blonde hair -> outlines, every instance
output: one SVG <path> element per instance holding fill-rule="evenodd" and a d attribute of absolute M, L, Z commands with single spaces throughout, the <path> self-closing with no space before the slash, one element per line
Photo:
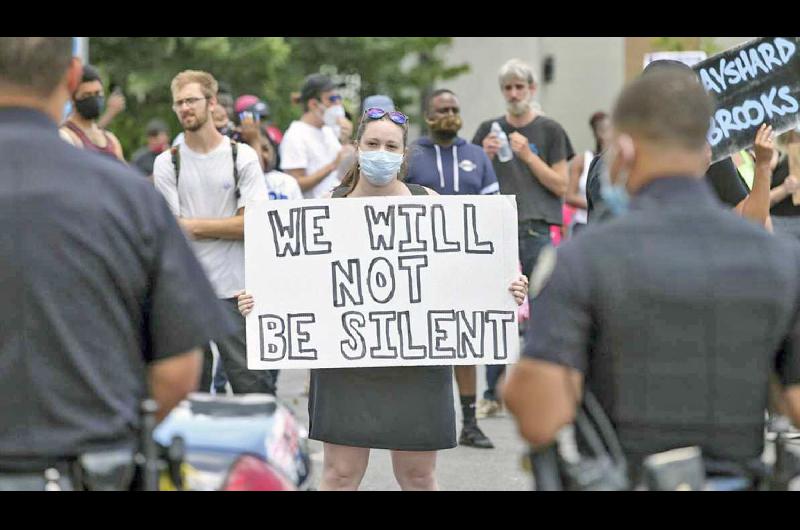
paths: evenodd
<path fill-rule="evenodd" d="M 208 98 L 216 97 L 218 90 L 218 84 L 214 77 L 209 73 L 203 71 L 191 70 L 185 70 L 176 75 L 171 82 L 171 91 L 174 93 L 190 83 L 198 83 L 204 96 Z"/>

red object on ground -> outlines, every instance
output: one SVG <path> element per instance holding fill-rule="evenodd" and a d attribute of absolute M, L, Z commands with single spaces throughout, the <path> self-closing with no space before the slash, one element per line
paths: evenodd
<path fill-rule="evenodd" d="M 248 455 L 243 455 L 232 466 L 225 484 L 221 490 L 225 491 L 297 491 L 295 485 L 262 459 Z"/>

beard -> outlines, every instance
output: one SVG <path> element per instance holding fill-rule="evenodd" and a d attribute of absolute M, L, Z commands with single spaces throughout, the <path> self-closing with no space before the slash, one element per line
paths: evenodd
<path fill-rule="evenodd" d="M 449 140 L 456 137 L 463 124 L 461 117 L 457 115 L 446 115 L 434 121 L 427 121 L 432 134 L 433 135 L 438 138 Z"/>
<path fill-rule="evenodd" d="M 531 105 L 530 101 L 520 101 L 518 102 L 511 102 L 507 103 L 507 109 L 510 114 L 514 116 L 521 116 L 525 114 L 531 110 Z"/>
<path fill-rule="evenodd" d="M 195 112 L 191 115 L 187 116 L 181 120 L 183 128 L 187 131 L 194 132 L 198 130 L 204 126 L 208 120 L 209 116 L 207 110 L 202 112 Z"/>

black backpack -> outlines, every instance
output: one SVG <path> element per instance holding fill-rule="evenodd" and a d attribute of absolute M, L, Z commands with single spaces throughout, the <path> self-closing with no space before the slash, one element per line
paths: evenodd
<path fill-rule="evenodd" d="M 239 177 L 237 163 L 238 146 L 237 142 L 231 139 L 230 139 L 233 162 L 233 174 L 235 189 L 235 196 L 237 200 L 240 198 L 239 181 Z M 171 158 L 176 178 L 176 192 L 178 188 L 178 184 L 180 167 L 179 144 L 170 148 Z"/>

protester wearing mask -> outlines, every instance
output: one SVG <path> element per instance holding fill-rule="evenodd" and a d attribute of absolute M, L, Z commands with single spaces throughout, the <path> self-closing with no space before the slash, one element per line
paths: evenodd
<path fill-rule="evenodd" d="M 325 442 L 321 490 L 357 490 L 366 470 L 371 448 L 390 449 L 396 479 L 403 490 L 438 490 L 434 472 L 438 450 L 456 446 L 452 383 L 452 370 L 450 366 L 404 366 L 400 367 L 325 369 L 312 370 L 311 391 L 309 397 L 310 438 Z M 403 182 L 407 152 L 408 118 L 398 111 L 388 113 L 381 109 L 371 108 L 364 113 L 357 132 L 358 159 L 345 175 L 341 186 L 332 191 L 332 198 L 405 196 L 437 194 L 428 188 Z M 525 296 L 528 281 L 521 276 L 508 289 L 520 304 Z M 239 297 L 239 310 L 246 315 L 253 309 L 253 296 L 242 293 Z"/>
<path fill-rule="evenodd" d="M 482 149 L 457 135 L 462 126 L 459 101 L 454 93 L 447 89 L 438 89 L 431 94 L 426 110 L 426 122 L 430 130 L 430 136 L 421 138 L 411 146 L 407 182 L 428 187 L 446 195 L 474 195 L 495 194 L 500 191 L 492 164 Z M 494 448 L 492 442 L 478 427 L 476 417 L 476 366 L 455 366 L 454 371 L 461 401 L 463 426 L 459 440 L 459 444 L 480 448 Z"/>
<path fill-rule="evenodd" d="M 701 449 L 706 473 L 729 475 L 755 489 L 763 476 L 764 427 L 770 374 L 779 373 L 792 420 L 800 422 L 800 323 L 797 316 L 800 305 L 800 244 L 780 239 L 723 209 L 704 175 L 708 165 L 706 136 L 715 104 L 691 72 L 672 67 L 632 81 L 618 98 L 612 115 L 613 134 L 605 161 L 610 185 L 630 195 L 628 213 L 592 228 L 558 248 L 548 268 L 537 267 L 531 280 L 532 312 L 524 352 L 519 363 L 510 368 L 504 398 L 524 437 L 539 451 L 548 450 L 561 428 L 573 421 L 585 387 L 594 394 L 615 428 L 627 461 L 631 488 L 640 482 L 643 461 L 648 455 L 696 445 Z"/>
<path fill-rule="evenodd" d="M 169 139 L 167 126 L 161 119 L 153 119 L 146 126 L 147 144 L 135 152 L 132 158 L 131 163 L 134 167 L 138 168 L 142 173 L 152 179 L 153 175 L 153 168 L 156 157 L 162 152 L 169 148 Z"/>
<path fill-rule="evenodd" d="M 303 105 L 304 113 L 300 119 L 292 122 L 285 134 L 280 146 L 281 169 L 296 178 L 305 198 L 319 198 L 329 192 L 339 184 L 339 167 L 342 161 L 354 153 L 354 146 L 348 145 L 342 146 L 335 132 L 328 124 L 335 121 L 334 114 L 340 111 L 328 109 L 337 106 L 341 107 L 341 98 L 336 92 L 334 83 L 326 76 L 319 74 L 307 76 L 298 99 Z"/>
<path fill-rule="evenodd" d="M 97 121 L 104 109 L 105 105 L 104 89 L 99 74 L 96 69 L 89 65 L 84 65 L 81 82 L 74 94 L 72 100 L 73 110 L 60 129 L 60 134 L 64 139 L 77 147 L 104 154 L 124 162 L 123 150 L 120 143 L 114 134 L 99 127 Z"/>

